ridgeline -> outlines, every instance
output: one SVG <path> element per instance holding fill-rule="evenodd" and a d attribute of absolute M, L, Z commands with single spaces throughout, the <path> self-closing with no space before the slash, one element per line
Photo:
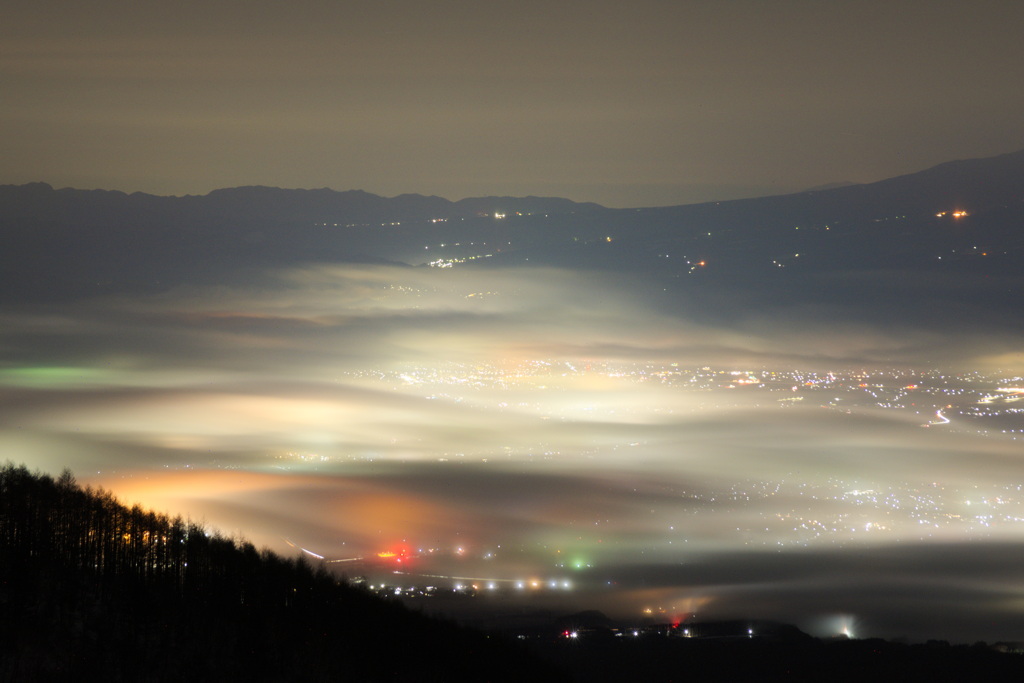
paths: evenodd
<path fill-rule="evenodd" d="M 289 559 L 207 531 L 197 524 L 122 505 L 106 491 L 81 489 L 67 470 L 57 479 L 8 464 L 0 470 L 0 675 L 0 681 L 59 680 L 152 681 L 207 680 L 288 681 L 342 680 L 495 681 L 557 680 L 561 677 L 522 648 L 442 620 L 432 619 L 348 585 L 300 557 Z"/>

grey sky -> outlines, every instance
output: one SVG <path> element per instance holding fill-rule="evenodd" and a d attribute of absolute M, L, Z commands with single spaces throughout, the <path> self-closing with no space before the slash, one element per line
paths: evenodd
<path fill-rule="evenodd" d="M 988 156 L 1024 148 L 1018 113 L 1024 109 L 1024 49 L 1018 39 L 1024 8 L 1014 2 L 809 2 L 496 2 L 257 2 L 231 3 L 25 3 L 7 10 L 0 32 L 2 183 L 44 180 L 54 185 L 196 195 L 221 187 L 254 184 L 294 187 L 358 188 L 384 195 L 412 192 L 456 198 L 480 195 L 555 195 L 619 206 L 660 205 L 793 191 L 837 181 L 869 182 L 957 158 Z"/>

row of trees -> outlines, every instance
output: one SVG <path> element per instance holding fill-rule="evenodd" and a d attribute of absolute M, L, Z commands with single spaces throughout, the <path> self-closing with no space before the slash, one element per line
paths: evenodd
<path fill-rule="evenodd" d="M 207 680 L 212 678 L 258 680 L 390 680 L 411 676 L 419 680 L 476 680 L 481 670 L 502 661 L 494 680 L 537 679 L 536 665 L 508 647 L 450 623 L 433 620 L 337 580 L 321 566 L 315 568 L 301 556 L 290 559 L 208 531 L 198 524 L 121 504 L 107 491 L 80 488 L 68 470 L 56 479 L 10 464 L 0 468 L 0 663 L 0 680 L 79 679 L 95 676 L 110 680 Z"/>
<path fill-rule="evenodd" d="M 79 487 L 68 469 L 56 479 L 44 474 L 33 474 L 23 466 L 6 465 L 0 471 L 0 548 L 10 571 L 16 568 L 10 563 L 17 561 L 27 566 L 57 563 L 64 569 L 80 571 L 105 579 L 124 577 L 159 583 L 181 595 L 188 591 L 218 591 L 242 604 L 272 599 L 286 605 L 295 599 L 299 585 L 277 586 L 279 590 L 267 592 L 274 582 L 266 579 L 284 570 L 307 589 L 314 579 L 330 582 L 330 578 L 322 568 L 316 573 L 304 558 L 284 559 L 268 551 L 258 552 L 249 542 L 238 542 L 210 532 L 197 523 L 144 510 L 138 505 L 128 507 L 118 502 L 109 491 Z"/>

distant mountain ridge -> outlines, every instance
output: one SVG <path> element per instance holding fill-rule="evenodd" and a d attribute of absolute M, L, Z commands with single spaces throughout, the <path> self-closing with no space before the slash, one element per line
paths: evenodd
<path fill-rule="evenodd" d="M 557 198 L 527 197 L 478 197 L 452 202 L 442 198 L 408 194 L 388 199 L 359 190 L 290 190 L 256 186 L 220 189 L 203 196 L 170 197 L 102 190 L 55 189 L 44 182 L 17 186 L 0 186 L 0 298 L 30 299 L 86 296 L 107 291 L 150 291 L 225 272 L 316 260 L 369 263 L 393 260 L 393 246 L 408 240 L 394 231 L 403 225 L 416 222 L 418 233 L 441 221 L 495 221 L 506 215 L 552 215 L 601 211 L 603 207 Z"/>
<path fill-rule="evenodd" d="M 166 197 L 99 190 L 56 189 L 44 183 L 0 187 L 0 302 L 79 298 L 109 292 L 154 292 L 183 283 L 211 283 L 263 270 L 312 262 L 485 267 L 516 265 L 615 270 L 649 283 L 653 293 L 693 292 L 710 299 L 726 291 L 741 293 L 746 305 L 786 305 L 800 301 L 829 306 L 855 304 L 858 311 L 881 310 L 903 296 L 902 313 L 932 310 L 918 301 L 925 289 L 886 281 L 876 275 L 883 270 L 909 284 L 931 277 L 948 284 L 969 277 L 974 288 L 991 288 L 991 296 L 968 301 L 963 289 L 944 292 L 944 306 L 934 305 L 934 313 L 970 306 L 997 306 L 991 314 L 1005 317 L 1008 304 L 1021 294 L 1024 253 L 1024 150 L 989 158 L 947 162 L 919 172 L 875 182 L 777 196 L 666 207 L 615 209 L 550 197 L 479 197 L 457 201 L 412 194 L 386 198 L 358 190 L 293 190 L 256 186 L 220 189 L 203 196 Z"/>
<path fill-rule="evenodd" d="M 18 186 L 0 186 L 0 217 L 18 216 L 26 219 L 69 218 L 115 221 L 148 213 L 162 213 L 172 217 L 208 220 L 213 217 L 230 217 L 289 223 L 312 221 L 375 222 L 443 218 L 462 218 L 497 212 L 522 213 L 562 213 L 599 210 L 605 208 L 593 203 L 580 203 L 558 197 L 475 197 L 452 201 L 436 196 L 404 194 L 388 198 L 360 190 L 302 189 L 286 189 L 264 186 L 246 186 L 217 189 L 205 195 L 161 196 L 138 192 L 129 194 L 116 190 L 83 190 L 71 188 L 56 189 L 44 181 Z"/>
<path fill-rule="evenodd" d="M 802 190 L 802 192 L 812 192 L 823 191 L 859 184 L 851 181 L 838 181 L 819 185 Z"/>

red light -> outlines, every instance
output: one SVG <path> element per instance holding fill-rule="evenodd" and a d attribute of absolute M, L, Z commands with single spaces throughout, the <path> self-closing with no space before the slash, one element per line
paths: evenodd
<path fill-rule="evenodd" d="M 407 544 L 403 543 L 394 545 L 389 549 L 376 553 L 377 557 L 383 560 L 392 560 L 397 564 L 407 563 L 416 557 L 415 553 L 412 550 Z"/>

